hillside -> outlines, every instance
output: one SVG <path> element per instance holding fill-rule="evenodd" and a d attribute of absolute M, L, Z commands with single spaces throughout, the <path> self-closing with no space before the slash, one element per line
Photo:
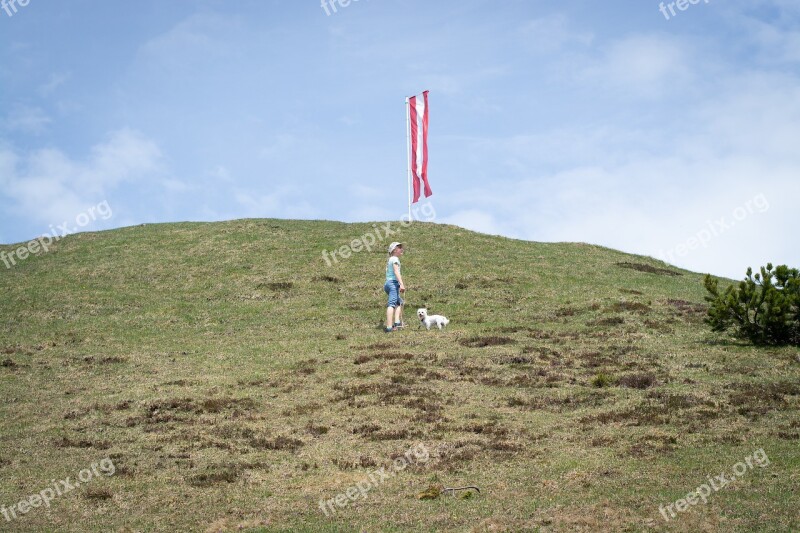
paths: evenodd
<path fill-rule="evenodd" d="M 146 225 L 66 237 L 47 251 L 0 271 L 0 503 L 5 509 L 96 466 L 89 480 L 43 505 L 0 520 L 3 531 L 421 531 L 624 530 L 799 531 L 800 473 L 800 356 L 796 349 L 757 349 L 707 332 L 702 275 L 676 269 L 655 260 L 584 244 L 544 244 L 483 235 L 452 226 L 417 222 L 374 247 L 328 264 L 322 256 L 375 229 L 372 224 L 271 220 Z M 409 243 L 402 261 L 407 288 L 406 329 L 390 334 L 380 332 L 386 298 L 382 290 L 386 244 L 394 239 Z M 675 502 L 723 473 L 730 477 L 737 464 L 751 465 L 737 478 L 681 513 Z M 418 330 L 414 311 L 423 306 L 452 320 L 445 332 Z M 452 488 L 475 484 L 482 490 L 422 501 L 416 495 L 437 484 Z M 371 487 L 342 504 L 324 504 L 368 479 Z"/>

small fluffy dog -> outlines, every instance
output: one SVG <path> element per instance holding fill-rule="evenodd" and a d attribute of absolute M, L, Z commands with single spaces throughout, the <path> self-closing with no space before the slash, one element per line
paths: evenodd
<path fill-rule="evenodd" d="M 441 315 L 427 315 L 427 308 L 418 309 L 417 314 L 421 322 L 420 327 L 424 324 L 429 331 L 432 325 L 436 325 L 441 330 L 445 326 L 449 324 L 449 320 L 445 317 Z"/>

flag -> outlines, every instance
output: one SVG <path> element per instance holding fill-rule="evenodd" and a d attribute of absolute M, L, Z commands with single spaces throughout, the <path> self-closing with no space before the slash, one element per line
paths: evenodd
<path fill-rule="evenodd" d="M 413 198 L 412 203 L 416 203 L 420 197 L 420 190 L 424 185 L 424 193 L 426 198 L 433 195 L 427 177 L 428 155 L 428 146 L 427 148 L 429 115 L 428 104 L 428 91 L 423 91 L 421 100 L 416 96 L 409 98 L 409 118 L 411 133 L 411 165 L 413 192 Z"/>

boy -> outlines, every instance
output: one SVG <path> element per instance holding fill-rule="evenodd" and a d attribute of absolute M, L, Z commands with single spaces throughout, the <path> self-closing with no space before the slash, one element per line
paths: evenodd
<path fill-rule="evenodd" d="M 402 243 L 394 242 L 390 244 L 388 251 L 389 257 L 386 267 L 386 278 L 384 289 L 388 296 L 386 315 L 386 323 L 385 332 L 395 331 L 402 326 L 402 314 L 404 301 L 399 295 L 405 292 L 405 288 L 400 271 L 400 257 L 404 252 Z M 394 316 L 394 324 L 392 321 Z"/>

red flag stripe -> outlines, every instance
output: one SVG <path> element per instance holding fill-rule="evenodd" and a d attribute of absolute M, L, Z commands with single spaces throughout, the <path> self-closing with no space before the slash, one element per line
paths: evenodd
<path fill-rule="evenodd" d="M 411 164 L 412 176 L 413 196 L 412 203 L 416 203 L 420 195 L 420 190 L 418 166 L 418 147 L 419 141 L 418 137 L 419 131 L 417 104 L 417 97 L 413 96 L 409 100 L 410 121 L 411 129 Z"/>

